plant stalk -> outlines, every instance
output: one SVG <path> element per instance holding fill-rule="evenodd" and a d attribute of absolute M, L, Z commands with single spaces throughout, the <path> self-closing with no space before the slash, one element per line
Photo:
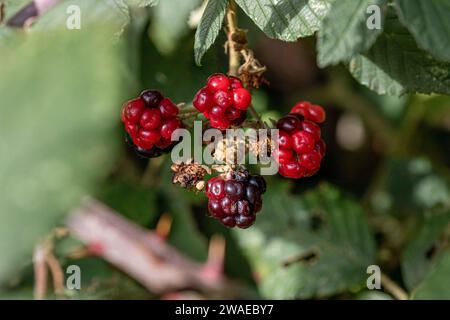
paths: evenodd
<path fill-rule="evenodd" d="M 228 28 L 227 33 L 228 39 L 227 46 L 229 58 L 229 75 L 233 76 L 237 76 L 239 75 L 238 71 L 240 66 L 240 52 L 236 51 L 234 46 L 232 36 L 237 30 L 237 23 L 236 4 L 234 0 L 230 0 L 228 9 L 227 14 L 227 24 Z"/>

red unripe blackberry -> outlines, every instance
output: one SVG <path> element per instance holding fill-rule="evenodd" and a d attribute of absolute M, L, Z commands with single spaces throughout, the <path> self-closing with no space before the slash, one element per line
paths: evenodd
<path fill-rule="evenodd" d="M 212 92 L 215 92 L 220 90 L 224 91 L 228 91 L 230 84 L 229 77 L 223 74 L 215 74 L 211 76 L 210 76 L 207 81 L 207 85 L 208 89 Z"/>
<path fill-rule="evenodd" d="M 206 186 L 206 195 L 211 199 L 220 199 L 224 197 L 225 193 L 225 181 L 218 177 L 214 177 L 216 178 L 211 178 L 208 182 Z"/>
<path fill-rule="evenodd" d="M 233 107 L 231 107 L 227 109 L 225 113 L 226 118 L 230 120 L 231 121 L 233 121 L 240 118 L 241 114 L 241 111 Z"/>
<path fill-rule="evenodd" d="M 292 145 L 292 143 L 291 136 L 284 131 L 279 130 L 278 140 L 278 144 L 280 149 L 290 149 Z"/>
<path fill-rule="evenodd" d="M 214 118 L 210 117 L 210 125 L 214 128 L 221 130 L 224 130 L 230 127 L 231 123 L 231 121 L 225 118 Z"/>
<path fill-rule="evenodd" d="M 244 87 L 243 86 L 243 85 L 240 79 L 236 77 L 232 76 L 229 76 L 230 86 L 232 89 L 236 89 Z"/>
<path fill-rule="evenodd" d="M 161 123 L 161 119 L 162 119 L 161 113 L 158 109 L 154 108 L 152 109 L 146 109 L 142 114 L 140 120 L 140 124 L 142 128 L 149 130 L 153 129 L 158 128 Z"/>
<path fill-rule="evenodd" d="M 233 91 L 233 100 L 235 108 L 242 110 L 245 110 L 250 106 L 252 98 L 251 95 L 246 89 L 242 88 L 238 88 Z"/>
<path fill-rule="evenodd" d="M 226 111 L 225 112 L 225 108 L 218 106 L 213 106 L 210 110 L 208 114 L 210 118 L 212 118 L 219 119 L 223 117 Z"/>
<path fill-rule="evenodd" d="M 172 118 L 176 117 L 178 115 L 179 111 L 178 107 L 170 100 L 170 99 L 166 98 L 162 100 L 159 105 L 159 109 L 163 118 L 165 119 Z"/>
<path fill-rule="evenodd" d="M 144 140 L 147 143 L 151 145 L 153 145 L 160 140 L 161 137 L 158 131 L 159 130 L 151 130 L 141 129 L 140 131 L 139 129 L 138 139 Z"/>
<path fill-rule="evenodd" d="M 279 170 L 280 174 L 286 177 L 298 179 L 304 177 L 306 171 L 305 168 L 301 167 L 299 163 L 296 159 L 291 159 L 293 160 L 286 162 L 288 163 L 280 164 Z"/>
<path fill-rule="evenodd" d="M 138 126 L 135 124 L 128 122 L 126 123 L 125 124 L 125 129 L 128 134 L 133 138 L 135 138 L 138 132 Z"/>
<path fill-rule="evenodd" d="M 278 121 L 277 126 L 279 132 L 278 145 L 279 149 L 273 151 L 273 155 L 280 165 L 279 172 L 283 176 L 296 179 L 313 175 L 319 170 L 322 158 L 325 156 L 326 146 L 324 142 L 321 138 L 321 129 L 317 123 L 322 123 L 325 119 L 325 113 L 322 107 L 306 102 L 300 102 L 292 108 L 291 113 Z"/>
<path fill-rule="evenodd" d="M 263 177 L 256 175 L 249 175 L 247 171 L 240 170 L 227 173 L 228 174 L 215 177 L 209 180 L 206 187 L 206 194 L 208 198 L 208 209 L 212 217 L 216 218 L 224 225 L 230 227 L 238 226 L 240 228 L 246 228 L 252 225 L 255 221 L 256 217 L 256 213 L 260 211 L 262 207 L 262 195 L 266 189 L 266 183 Z"/>
<path fill-rule="evenodd" d="M 321 158 L 322 158 L 319 152 L 315 150 L 314 150 L 309 153 L 305 153 L 300 155 L 299 160 L 299 164 L 307 170 L 309 171 L 313 171 L 320 167 Z"/>
<path fill-rule="evenodd" d="M 197 92 L 197 93 L 193 101 L 193 104 L 196 109 L 203 113 L 204 112 L 212 108 L 214 104 L 214 98 L 206 87 L 201 89 Z"/>
<path fill-rule="evenodd" d="M 125 122 L 135 123 L 139 122 L 141 116 L 145 108 L 145 104 L 144 101 L 139 98 L 128 101 L 127 103 L 126 103 L 123 109 L 124 110 L 122 120 Z"/>
<path fill-rule="evenodd" d="M 314 122 L 319 124 L 324 122 L 326 118 L 326 114 L 324 110 L 321 106 L 317 105 L 314 105 L 309 102 L 299 102 L 291 109 L 291 113 L 296 113 L 301 115 L 306 119 Z"/>
<path fill-rule="evenodd" d="M 178 108 L 170 99 L 164 98 L 162 94 L 155 90 L 146 90 L 141 93 L 140 97 L 129 101 L 124 106 L 122 110 L 121 116 L 127 136 L 127 141 L 139 155 L 148 158 L 155 157 L 170 151 L 175 142 L 171 142 L 171 136 L 174 131 L 182 126 L 181 121 L 177 118 Z"/>
<path fill-rule="evenodd" d="M 276 160 L 277 158 L 278 163 L 280 164 L 284 164 L 290 161 L 294 158 L 294 154 L 293 150 L 289 149 L 278 148 L 278 149 L 273 151 L 274 154 L 273 155 Z"/>
<path fill-rule="evenodd" d="M 219 106 L 225 109 L 229 107 L 233 104 L 233 98 L 231 92 L 220 90 L 214 93 L 214 102 Z"/>
<path fill-rule="evenodd" d="M 160 133 L 163 138 L 166 139 L 171 139 L 172 134 L 176 129 L 181 128 L 181 122 L 179 119 L 175 118 L 170 118 L 168 119 L 163 121 L 161 125 Z"/>
<path fill-rule="evenodd" d="M 251 95 L 247 90 L 243 88 L 242 82 L 237 77 L 229 77 L 223 74 L 214 74 L 208 78 L 207 85 L 198 91 L 193 101 L 194 107 L 201 112 L 209 121 L 210 126 L 223 131 L 231 126 L 239 126 L 245 121 L 247 114 L 245 111 L 251 103 Z"/>
<path fill-rule="evenodd" d="M 306 153 L 310 152 L 314 150 L 316 141 L 313 135 L 305 131 L 296 131 L 292 136 L 292 147 L 296 153 L 300 154 L 301 153 Z"/>
<path fill-rule="evenodd" d="M 318 140 L 321 138 L 321 130 L 319 126 L 315 123 L 307 120 L 305 120 L 301 122 L 301 128 L 305 131 L 309 133 L 314 136 L 315 139 Z"/>

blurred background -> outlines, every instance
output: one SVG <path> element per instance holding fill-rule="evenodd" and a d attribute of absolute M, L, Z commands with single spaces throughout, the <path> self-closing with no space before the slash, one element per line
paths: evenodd
<path fill-rule="evenodd" d="M 36 294 L 36 277 L 48 273 L 40 285 L 46 287 L 45 298 L 106 299 L 215 298 L 335 299 L 392 299 L 407 296 L 417 298 L 450 298 L 449 276 L 450 272 L 450 97 L 437 95 L 380 96 L 356 82 L 344 66 L 319 69 L 316 63 L 315 39 L 311 37 L 290 43 L 269 39 L 243 14 L 239 16 L 240 26 L 248 30 L 249 43 L 259 61 L 268 67 L 266 77 L 269 83 L 254 92 L 254 106 L 264 119 L 279 119 L 298 101 L 307 100 L 322 105 L 328 114 L 322 131 L 327 147 L 327 154 L 317 176 L 293 181 L 276 176 L 267 177 L 268 191 L 264 196 L 263 210 L 252 228 L 245 230 L 229 230 L 207 216 L 206 196 L 185 191 L 171 183 L 170 156 L 147 160 L 138 158 L 125 144 L 120 119 L 121 104 L 147 88 L 158 89 L 177 103 L 191 103 L 195 93 L 212 73 L 228 71 L 228 59 L 224 52 L 225 32 L 205 56 L 200 67 L 195 64 L 193 52 L 194 36 L 202 0 L 178 2 L 176 10 L 168 0 L 153 8 L 122 8 L 111 1 L 63 1 L 25 29 L 0 26 L 0 253 L 0 297 L 4 299 L 32 299 Z M 139 277 L 112 258 L 100 245 L 64 232 L 69 212 L 81 206 L 86 197 L 94 198 L 116 211 L 130 223 L 139 225 L 183 256 L 202 280 L 198 283 L 183 285 L 159 283 L 155 288 L 152 278 L 158 278 L 160 269 L 148 269 Z M 386 290 L 367 290 L 367 266 L 377 264 L 394 285 Z M 81 290 L 60 289 L 54 279 L 67 278 L 66 267 L 77 264 L 81 270 Z M 81 6 L 81 30 L 66 29 L 67 5 L 72 2 Z M 3 1 L 5 21 L 29 1 Z M 168 268 L 180 269 L 178 262 L 168 260 Z M 45 262 L 39 270 L 39 252 L 43 253 Z M 128 251 L 119 246 L 116 252 L 126 257 Z M 221 257 L 224 249 L 224 263 L 221 271 Z"/>

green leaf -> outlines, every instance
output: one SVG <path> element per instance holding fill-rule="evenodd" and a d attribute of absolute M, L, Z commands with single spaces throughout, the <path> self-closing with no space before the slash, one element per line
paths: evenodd
<path fill-rule="evenodd" d="M 131 6 L 136 6 L 141 7 L 154 6 L 158 5 L 160 1 L 158 0 L 124 0 Z M 165 2 L 167 1 L 162 1 Z"/>
<path fill-rule="evenodd" d="M 324 67 L 328 65 L 334 65 L 340 62 L 349 60 L 356 54 L 366 51 L 374 44 L 382 29 L 369 29 L 366 24 L 368 17 L 366 10 L 371 5 L 376 5 L 383 8 L 386 4 L 388 0 L 341 0 L 333 2 L 331 6 L 330 12 L 323 21 L 323 26 L 319 32 L 318 45 L 318 63 L 320 67 Z M 385 19 L 382 13 L 381 19 Z"/>
<path fill-rule="evenodd" d="M 176 47 L 181 37 L 189 31 L 188 20 L 190 14 L 199 4 L 200 0 L 171 0 L 169 1 L 162 1 L 154 10 L 154 15 L 151 28 L 151 36 L 155 44 L 160 51 L 164 53 L 171 53 Z"/>
<path fill-rule="evenodd" d="M 356 202 L 347 198 L 334 188 L 328 185 L 324 185 L 313 191 L 297 196 L 290 194 L 287 183 L 279 185 L 271 185 L 264 197 L 263 211 L 258 214 L 256 223 L 252 228 L 235 232 L 241 246 L 245 251 L 258 275 L 260 290 L 263 297 L 275 299 L 320 298 L 365 285 L 367 267 L 373 263 L 375 258 L 375 245 L 361 208 Z"/>
<path fill-rule="evenodd" d="M 412 290 L 418 286 L 424 279 L 427 274 L 432 268 L 438 258 L 439 250 L 439 244 L 442 240 L 445 231 L 450 231 L 450 211 L 445 212 L 436 212 L 429 214 L 421 224 L 423 224 L 413 239 L 405 249 L 402 262 L 402 273 L 405 284 L 409 290 Z"/>
<path fill-rule="evenodd" d="M 253 21 L 268 37 L 286 41 L 295 41 L 299 38 L 309 36 L 318 31 L 321 26 L 322 21 L 329 11 L 332 0 L 236 0 L 236 2 Z"/>
<path fill-rule="evenodd" d="M 372 48 L 366 53 L 357 56 L 350 61 L 349 69 L 353 76 L 362 84 L 368 87 L 379 94 L 401 95 L 407 92 L 434 93 L 450 94 L 450 63 L 446 63 L 438 61 L 424 51 L 419 48 L 413 38 L 405 28 L 401 26 L 398 20 L 394 18 L 386 19 L 385 27 L 385 31 L 378 39 Z"/>
<path fill-rule="evenodd" d="M 425 1 L 417 0 L 395 0 L 397 11 L 400 19 L 412 34 L 419 45 L 424 49 L 428 51 L 434 56 L 439 59 L 450 61 L 450 22 L 449 18 L 450 14 L 450 3 L 440 0 L 429 0 Z"/>
<path fill-rule="evenodd" d="M 419 217 L 425 210 L 441 206 L 450 206 L 450 188 L 448 180 L 433 167 L 431 161 L 425 158 L 388 157 L 386 161 L 384 173 L 380 182 L 379 189 L 373 195 L 371 199 L 373 208 L 379 213 L 394 213 L 399 216 L 415 214 Z"/>
<path fill-rule="evenodd" d="M 97 183 L 110 169 L 115 159 L 116 147 L 120 140 L 114 133 L 119 120 L 120 107 L 127 87 L 123 74 L 125 57 L 123 42 L 113 44 L 105 35 L 112 34 L 115 27 L 104 23 L 102 27 L 92 26 L 88 29 L 68 34 L 67 30 L 32 34 L 20 45 L 2 49 L 0 53 L 0 75 L 1 114 L 0 119 L 0 144 L 2 152 L 0 164 L 0 248 L 2 255 L 0 262 L 0 281 L 4 280 L 10 272 L 16 271 L 24 260 L 30 260 L 33 246 L 57 224 L 61 222 L 68 210 L 78 205 L 81 199 L 96 189 Z"/>
<path fill-rule="evenodd" d="M 209 0 L 206 7 L 195 35 L 195 45 L 194 43 L 195 59 L 197 65 L 201 65 L 201 60 L 203 56 L 206 52 L 212 45 L 215 41 L 221 30 L 223 21 L 227 10 L 228 0 Z"/>
<path fill-rule="evenodd" d="M 412 297 L 413 299 L 424 300 L 446 300 L 450 299 L 450 288 L 449 284 L 450 266 L 450 251 L 448 251 L 443 255 L 441 256 L 425 278 L 421 285 L 413 292 Z"/>

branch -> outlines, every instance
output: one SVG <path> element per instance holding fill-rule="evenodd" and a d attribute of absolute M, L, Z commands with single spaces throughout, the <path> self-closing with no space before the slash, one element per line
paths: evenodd
<path fill-rule="evenodd" d="M 21 28 L 26 26 L 30 24 L 30 22 L 47 12 L 59 2 L 59 0 L 34 0 L 24 7 L 12 17 L 7 21 L 6 25 L 12 27 L 16 27 Z"/>
<path fill-rule="evenodd" d="M 399 300 L 408 300 L 408 295 L 405 291 L 386 275 L 386 274 L 382 273 L 381 276 L 381 281 L 382 287 L 396 299 Z"/>
<path fill-rule="evenodd" d="M 217 277 L 204 276 L 210 271 L 204 265 L 193 261 L 179 252 L 154 233 L 129 222 L 104 205 L 94 200 L 88 200 L 83 206 L 73 211 L 69 217 L 67 224 L 74 235 L 87 244 L 94 244 L 101 249 L 95 251 L 103 258 L 135 279 L 150 291 L 159 294 L 185 289 L 194 289 L 202 292 L 219 294 L 223 295 L 236 293 L 236 287 L 221 274 Z"/>
<path fill-rule="evenodd" d="M 229 58 L 229 75 L 233 76 L 237 76 L 239 75 L 238 71 L 240 66 L 240 54 L 235 48 L 233 36 L 236 33 L 237 29 L 236 5 L 234 0 L 230 0 L 227 15 L 227 25 L 228 29 L 227 32 L 228 40 L 227 42 Z"/>

